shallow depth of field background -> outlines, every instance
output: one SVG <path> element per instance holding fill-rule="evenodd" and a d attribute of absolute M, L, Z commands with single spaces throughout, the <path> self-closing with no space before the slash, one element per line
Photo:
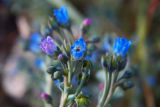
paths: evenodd
<path fill-rule="evenodd" d="M 88 17 L 93 20 L 93 24 L 90 31 L 95 35 L 101 36 L 113 34 L 114 33 L 118 35 L 123 35 L 133 40 L 134 44 L 131 54 L 131 60 L 132 64 L 138 68 L 138 75 L 135 79 L 135 87 L 132 89 L 127 91 L 122 99 L 118 100 L 113 103 L 114 107 L 160 107 L 160 0 L 0 0 L 0 107 L 43 107 L 41 99 L 37 96 L 38 82 L 44 80 L 39 78 L 39 72 L 34 65 L 30 62 L 36 57 L 31 53 L 22 49 L 24 43 L 18 41 L 22 38 L 26 39 L 29 38 L 30 33 L 39 30 L 41 25 L 42 25 L 46 22 L 46 18 L 52 11 L 52 7 L 58 7 L 64 5 L 68 7 L 70 16 L 74 24 L 80 24 L 83 18 Z M 32 94 L 35 93 L 36 95 Z M 94 107 L 95 105 L 91 106 Z"/>

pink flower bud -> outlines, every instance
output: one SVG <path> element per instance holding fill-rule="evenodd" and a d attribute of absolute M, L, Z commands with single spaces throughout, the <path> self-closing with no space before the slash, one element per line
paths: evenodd
<path fill-rule="evenodd" d="M 88 18 L 87 18 L 83 20 L 83 25 L 86 26 L 90 26 L 92 24 L 92 20 Z"/>
<path fill-rule="evenodd" d="M 100 91 L 103 91 L 104 89 L 104 83 L 100 83 L 98 87 Z"/>
<path fill-rule="evenodd" d="M 49 98 L 50 96 L 46 93 L 42 92 L 40 95 L 41 99 L 45 100 Z"/>

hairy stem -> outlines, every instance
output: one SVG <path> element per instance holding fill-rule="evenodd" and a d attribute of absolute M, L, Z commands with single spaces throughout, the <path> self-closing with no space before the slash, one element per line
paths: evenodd
<path fill-rule="evenodd" d="M 113 93 L 113 89 L 115 78 L 115 77 L 114 73 L 113 73 L 110 86 L 109 89 L 109 91 L 107 97 L 103 106 L 103 107 L 107 107 L 106 106 L 109 102 L 111 98 Z"/>
<path fill-rule="evenodd" d="M 69 93 L 62 93 L 62 98 L 61 99 L 60 106 L 58 107 L 65 107 L 67 102 L 68 94 Z"/>
<path fill-rule="evenodd" d="M 67 76 L 64 76 L 64 89 L 61 97 L 60 106 L 58 107 L 65 107 L 67 102 L 68 95 L 68 91 L 67 93 L 66 89 L 68 87 L 68 83 Z"/>
<path fill-rule="evenodd" d="M 76 98 L 79 94 L 80 93 L 83 86 L 85 82 L 86 78 L 86 74 L 84 73 L 83 72 L 82 77 L 80 84 L 77 89 L 74 96 Z M 74 102 L 74 100 L 71 100 L 71 102 L 68 107 L 72 107 L 72 106 Z"/>
<path fill-rule="evenodd" d="M 105 85 L 103 93 L 98 105 L 98 107 L 102 107 L 106 98 L 109 91 L 109 89 L 111 82 L 112 77 L 112 73 L 107 73 L 107 71 L 105 71 Z M 108 75 L 108 80 L 107 78 Z M 109 82 L 107 82 L 107 81 L 108 81 Z M 108 86 L 107 84 L 108 83 Z"/>

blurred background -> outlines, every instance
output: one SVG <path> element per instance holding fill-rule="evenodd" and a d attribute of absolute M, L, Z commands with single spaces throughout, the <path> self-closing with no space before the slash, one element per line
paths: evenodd
<path fill-rule="evenodd" d="M 40 41 L 40 38 L 33 38 L 40 34 L 39 33 L 46 25 L 48 16 L 52 13 L 52 9 L 63 5 L 67 6 L 71 18 L 76 25 L 80 24 L 84 17 L 88 17 L 93 20 L 93 24 L 90 31 L 92 35 L 96 35 L 100 36 L 109 35 L 115 33 L 118 35 L 123 35 L 135 42 L 132 51 L 131 56 L 131 60 L 132 64 L 136 66 L 137 74 L 135 78 L 135 87 L 132 89 L 127 91 L 123 97 L 117 101 L 113 102 L 113 107 L 160 107 L 160 0 L 0 0 L 0 107 L 42 107 L 44 106 L 38 94 L 43 90 L 44 86 L 44 79 L 42 67 L 44 64 L 41 57 L 42 56 L 37 48 L 37 45 L 32 42 L 36 41 Z M 57 89 L 53 92 L 59 93 Z M 95 107 L 92 104 L 91 107 Z M 29 46 L 32 44 L 32 47 Z"/>

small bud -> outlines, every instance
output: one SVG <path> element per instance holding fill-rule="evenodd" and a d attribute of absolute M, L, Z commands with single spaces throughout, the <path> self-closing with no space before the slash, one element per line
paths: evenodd
<path fill-rule="evenodd" d="M 104 89 L 104 83 L 100 83 L 98 87 L 98 88 L 101 93 Z"/>
<path fill-rule="evenodd" d="M 92 20 L 88 18 L 87 18 L 85 19 L 84 19 L 82 23 L 84 27 L 85 26 L 90 26 L 92 24 Z"/>
<path fill-rule="evenodd" d="M 59 67 L 53 66 L 51 66 L 47 68 L 47 73 L 52 74 L 55 72 L 61 70 L 57 68 Z"/>
<path fill-rule="evenodd" d="M 70 100 L 74 100 L 75 99 L 75 95 L 73 94 L 72 94 L 68 96 L 69 101 Z"/>
<path fill-rule="evenodd" d="M 58 79 L 62 77 L 62 72 L 60 71 L 56 71 L 55 73 L 54 71 L 53 78 L 54 79 Z"/>
<path fill-rule="evenodd" d="M 103 57 L 102 58 L 101 62 L 103 67 L 107 69 L 108 69 L 109 72 L 113 72 L 117 70 L 117 65 L 116 58 L 111 54 L 109 54 Z"/>
<path fill-rule="evenodd" d="M 117 59 L 117 67 L 118 71 L 120 71 L 124 69 L 127 63 L 127 57 L 117 56 L 116 55 Z"/>
<path fill-rule="evenodd" d="M 47 73 L 52 74 L 57 71 L 62 71 L 62 67 L 60 62 L 59 61 L 55 61 L 57 62 L 53 62 L 55 63 L 47 68 Z"/>
<path fill-rule="evenodd" d="M 83 68 L 90 68 L 91 66 L 91 62 L 88 60 L 84 60 L 83 63 Z"/>
<path fill-rule="evenodd" d="M 123 78 L 129 79 L 130 78 L 134 75 L 133 71 L 129 70 L 127 71 L 123 74 Z"/>
<path fill-rule="evenodd" d="M 92 20 L 88 18 L 87 18 L 83 20 L 81 28 L 84 35 L 88 30 L 89 28 L 92 23 Z"/>
<path fill-rule="evenodd" d="M 89 103 L 89 101 L 88 97 L 85 96 L 81 94 L 82 95 L 79 95 L 76 99 L 76 103 L 78 107 L 88 107 Z"/>
<path fill-rule="evenodd" d="M 126 81 L 121 84 L 121 87 L 125 90 L 132 88 L 134 85 L 133 81 L 129 80 Z"/>
<path fill-rule="evenodd" d="M 67 62 L 68 59 L 67 56 L 61 53 L 61 54 L 58 55 L 58 60 L 60 60 L 62 62 Z"/>
<path fill-rule="evenodd" d="M 76 103 L 75 103 L 71 106 L 73 107 L 77 107 Z"/>
<path fill-rule="evenodd" d="M 43 101 L 44 99 L 47 103 L 52 104 L 52 97 L 46 93 L 42 92 L 40 96 Z"/>

